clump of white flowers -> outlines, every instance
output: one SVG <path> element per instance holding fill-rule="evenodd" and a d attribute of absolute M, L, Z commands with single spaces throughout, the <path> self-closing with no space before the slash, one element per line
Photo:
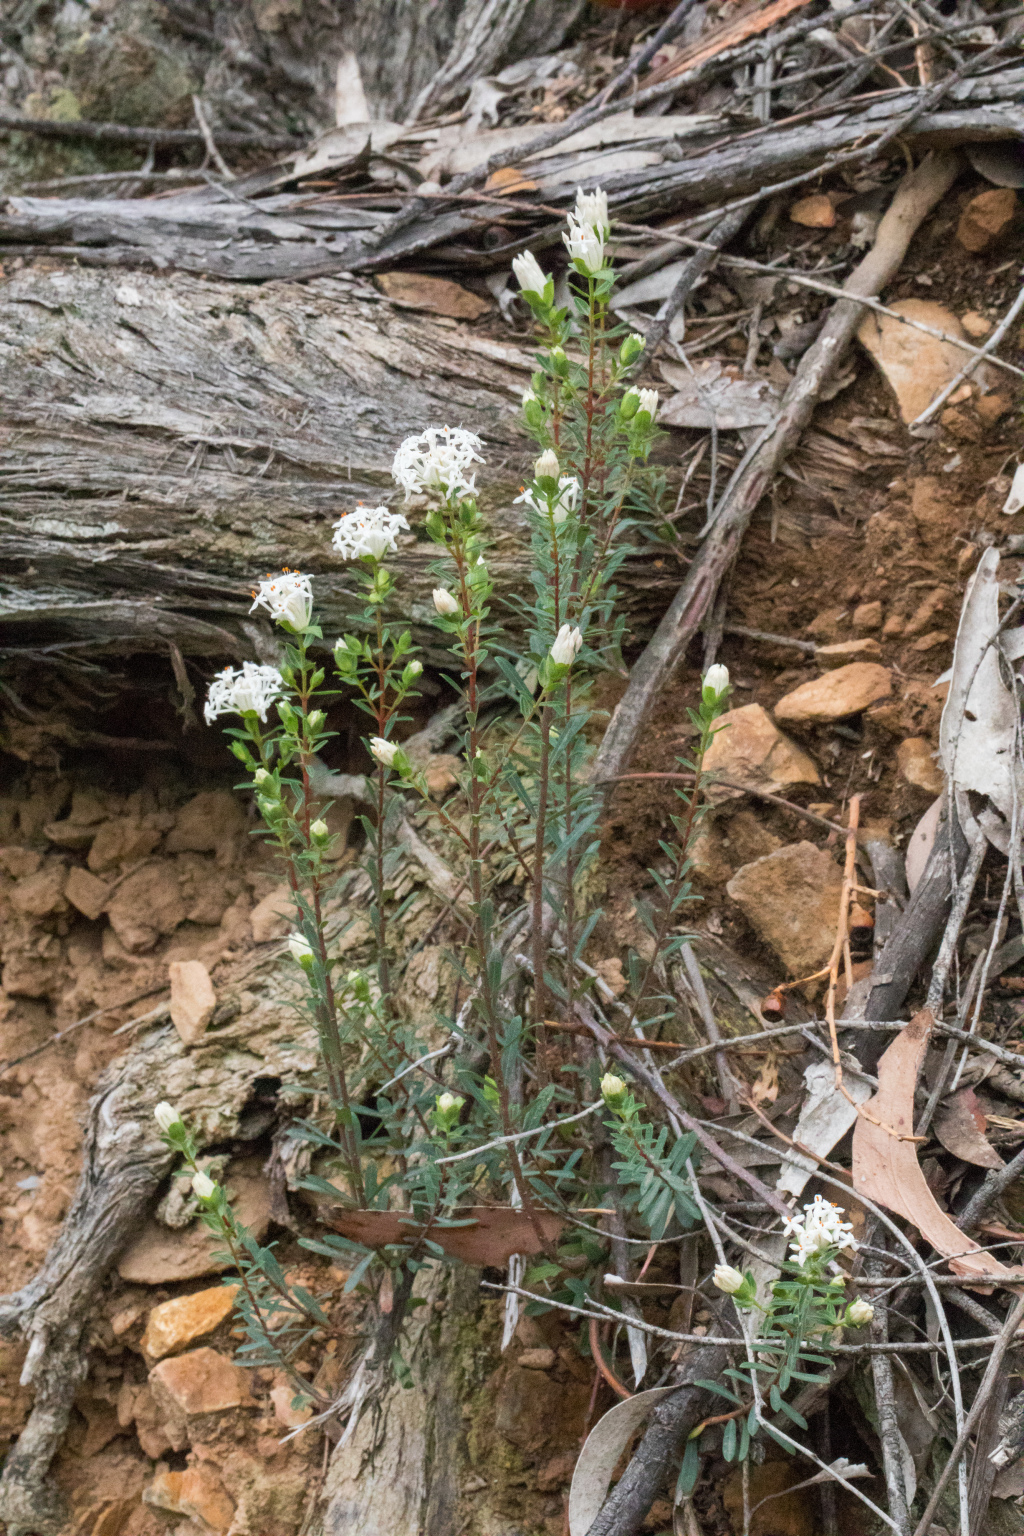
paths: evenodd
<path fill-rule="evenodd" d="M 582 272 L 593 275 L 604 267 L 604 248 L 610 229 L 607 195 L 601 188 L 587 194 L 578 188 L 575 210 L 568 215 L 569 231 L 562 237 L 571 258 Z"/>
<path fill-rule="evenodd" d="M 284 684 L 281 674 L 274 666 L 244 662 L 240 669 L 226 668 L 211 682 L 204 710 L 204 718 L 208 724 L 223 714 L 256 714 L 261 721 L 266 721 L 268 707 L 282 692 Z"/>
<path fill-rule="evenodd" d="M 394 553 L 397 548 L 397 533 L 411 531 L 405 517 L 383 505 L 368 510 L 360 503 L 357 510 L 342 517 L 334 526 L 333 547 L 345 560 L 367 557 L 379 560 L 387 553 Z"/>
<path fill-rule="evenodd" d="M 558 480 L 558 494 L 548 502 L 539 499 L 531 488 L 523 488 L 522 493 L 514 499 L 515 503 L 525 503 L 538 513 L 550 517 L 557 526 L 564 523 L 569 513 L 575 511 L 579 502 L 580 488 L 578 479 L 572 475 L 559 475 Z M 555 460 L 555 470 L 551 477 L 557 475 L 557 460 Z M 541 472 L 538 468 L 538 479 Z"/>
<path fill-rule="evenodd" d="M 396 483 L 404 489 L 407 501 L 412 495 L 425 494 L 434 499 L 458 495 L 467 497 L 475 494 L 475 476 L 469 473 L 471 464 L 484 462 L 480 451 L 483 442 L 474 434 L 464 429 L 446 427 L 430 427 L 420 434 L 406 438 L 399 447 L 393 461 L 392 474 Z"/>
<path fill-rule="evenodd" d="M 578 655 L 583 645 L 583 638 L 579 627 L 563 624 L 560 628 L 550 650 L 550 657 L 553 662 L 562 666 L 570 666 Z"/>
<path fill-rule="evenodd" d="M 542 296 L 549 280 L 532 252 L 526 251 L 512 260 L 512 270 L 518 281 L 521 291 L 530 292 Z"/>
<path fill-rule="evenodd" d="M 250 612 L 264 606 L 276 622 L 286 625 L 301 633 L 310 627 L 313 597 L 310 578 L 297 571 L 286 569 L 278 576 L 268 575 L 252 593 L 254 600 Z"/>
<path fill-rule="evenodd" d="M 853 1236 L 853 1225 L 842 1221 L 842 1208 L 825 1200 L 820 1194 L 815 1196 L 814 1201 L 804 1207 L 804 1217 L 794 1216 L 785 1224 L 784 1233 L 792 1239 L 789 1246 L 795 1262 L 802 1265 L 808 1258 L 814 1257 L 830 1247 L 853 1250 L 859 1246 Z"/>

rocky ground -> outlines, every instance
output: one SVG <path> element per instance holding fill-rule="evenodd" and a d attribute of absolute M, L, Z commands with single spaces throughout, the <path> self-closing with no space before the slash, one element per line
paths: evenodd
<path fill-rule="evenodd" d="M 964 356 L 922 332 L 868 316 L 846 387 L 819 408 L 812 429 L 755 521 L 730 580 L 720 658 L 730 666 L 736 703 L 709 763 L 725 778 L 697 847 L 695 927 L 727 944 L 757 974 L 778 982 L 820 967 L 831 949 L 840 897 L 839 832 L 851 794 L 860 794 L 863 833 L 909 851 L 915 829 L 943 787 L 934 751 L 963 588 L 986 546 L 1004 550 L 1003 580 L 1017 579 L 1024 535 L 1003 511 L 1021 443 L 1017 377 L 988 369 L 954 395 L 926 436 L 906 429 Z M 7 740 L 0 805 L 0 1292 L 18 1289 L 38 1267 L 65 1215 L 78 1177 L 83 1110 L 103 1068 L 166 1011 L 187 1046 L 217 1027 L 226 980 L 235 992 L 286 932 L 279 875 L 203 726 L 204 747 L 177 754 L 43 748 L 25 735 Z M 74 1536 L 299 1536 L 324 1473 L 329 1445 L 318 1430 L 284 1439 L 300 1421 L 284 1379 L 234 1363 L 239 1338 L 219 1263 L 173 1181 L 120 1260 L 90 1327 L 90 1370 L 54 1473 L 74 1507 Z M 472 1344 L 462 1341 L 467 1473 L 454 1532 L 565 1530 L 564 1499 L 582 1435 L 612 1400 L 564 1322 L 524 1318 L 510 1352 L 499 1356 L 496 1303 L 486 1303 Z M 916 242 L 887 303 L 944 332 L 984 338 L 1017 292 L 1021 267 L 1021 215 L 1015 198 L 967 173 Z M 356 1303 L 340 1294 L 344 1276 L 296 1245 L 315 1215 L 270 1179 L 271 1140 L 255 1125 L 244 1147 L 218 1149 L 245 1216 L 313 1290 L 333 1293 L 332 1329 L 313 1340 L 297 1368 L 330 1388 L 342 1382 L 358 1322 Z M 621 784 L 612 802 L 597 881 L 606 907 L 589 955 L 612 985 L 640 932 L 635 906 L 675 806 L 671 780 L 645 778 Z M 686 752 L 702 657 L 696 646 L 636 752 L 630 771 L 668 774 Z M 764 236 L 768 252 L 813 240 L 823 258 L 851 237 L 841 196 L 824 211 L 784 209 Z M 744 1062 L 762 1103 L 786 1113 L 805 1061 L 765 1049 Z M 763 341 L 782 384 L 788 336 L 815 319 L 818 301 L 777 295 Z M 30 1408 L 17 1347 L 0 1344 L 0 1438 L 14 1439 Z M 801 1536 L 814 1530 L 815 1503 L 794 1495 L 776 1501 L 760 1536 Z M 1011 1086 L 975 1095 L 997 1146 L 1019 1145 Z M 723 1464 L 705 1530 L 739 1530 L 737 1474 Z M 992 993 L 1004 1040 L 1015 1040 L 1023 980 L 1011 967 Z M 685 1297 L 646 1303 L 651 1318 L 706 1328 L 711 1316 Z M 963 1175 L 940 1127 L 925 1167 L 935 1191 Z M 986 942 L 995 911 L 983 878 L 965 933 L 976 949 Z M 669 427 L 660 455 L 675 479 L 700 434 Z M 740 305 L 738 288 L 716 278 L 704 297 L 707 318 Z M 787 1488 L 788 1465 L 771 1459 L 756 1471 L 761 1496 Z M 661 570 L 686 569 L 686 534 L 656 552 Z M 844 1434 L 855 1457 L 864 1420 L 853 1404 Z M 678 1280 L 676 1259 L 657 1258 L 647 1278 Z M 672 1509 L 657 1504 L 644 1529 L 667 1530 Z M 712 1113 L 724 1109 L 707 1082 L 693 1084 Z M 436 962 L 420 988 L 428 1004 L 439 989 Z M 1024 1201 L 1010 1189 L 1003 1216 L 1024 1216 Z M 352 821 L 351 805 L 333 803 L 339 831 Z M 622 683 L 608 678 L 600 702 L 610 708 Z M 485 324 L 498 339 L 510 332 L 493 313 Z M 1021 360 L 1019 328 L 1002 355 Z M 443 762 L 435 766 L 437 794 L 447 792 Z M 849 1509 L 842 1528 L 867 1529 Z M 871 914 L 859 919 L 869 954 Z"/>

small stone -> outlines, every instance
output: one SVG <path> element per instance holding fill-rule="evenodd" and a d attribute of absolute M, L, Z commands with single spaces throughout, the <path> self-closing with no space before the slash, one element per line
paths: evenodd
<path fill-rule="evenodd" d="M 272 1389 L 269 1395 L 274 1407 L 274 1415 L 278 1422 L 288 1429 L 295 1428 L 308 1422 L 312 1416 L 314 1409 L 308 1404 L 296 1408 L 292 1405 L 297 1392 L 292 1384 L 282 1383 Z"/>
<path fill-rule="evenodd" d="M 973 253 L 984 251 L 1005 232 L 1013 220 L 1017 209 L 1016 195 L 1011 188 L 991 188 L 972 198 L 964 210 L 957 228 L 956 237 L 961 246 Z"/>
<path fill-rule="evenodd" d="M 818 647 L 815 652 L 815 660 L 823 669 L 833 670 L 849 662 L 875 660 L 881 657 L 881 648 L 878 640 L 872 637 L 842 641 L 831 645 Z"/>
<path fill-rule="evenodd" d="M 734 865 L 729 860 L 722 833 L 719 827 L 707 816 L 702 820 L 690 842 L 688 852 L 694 874 L 705 886 L 723 885 L 733 873 Z M 721 790 L 718 797 L 729 796 L 734 792 Z"/>
<path fill-rule="evenodd" d="M 704 767 L 707 772 L 717 772 L 743 786 L 778 791 L 792 784 L 819 784 L 820 777 L 812 759 L 781 732 L 763 707 L 756 703 L 726 712 L 717 722 L 715 734 L 704 759 Z M 717 800 L 731 797 L 736 793 L 724 787 L 710 787 L 711 797 Z"/>
<path fill-rule="evenodd" d="M 910 649 L 915 652 L 921 654 L 929 652 L 950 641 L 950 637 L 945 631 L 933 631 L 920 637 L 912 642 Z"/>
<path fill-rule="evenodd" d="M 899 637 L 903 632 L 905 621 L 903 617 L 897 614 L 892 614 L 886 620 L 883 626 L 882 635 L 883 639 Z"/>
<path fill-rule="evenodd" d="M 807 807 L 807 810 L 817 815 L 827 819 L 832 819 L 836 810 L 836 804 L 833 802 L 810 802 Z"/>
<path fill-rule="evenodd" d="M 222 1241 L 196 1220 L 183 1229 L 170 1229 L 154 1217 L 149 1217 L 136 1228 L 136 1235 L 118 1259 L 118 1272 L 124 1280 L 142 1284 L 156 1285 L 214 1275 L 230 1267 L 229 1263 L 216 1257 L 223 1249 Z M 236 1217 L 258 1243 L 268 1231 L 272 1207 L 270 1183 L 263 1171 L 263 1158 L 246 1156 L 229 1165 L 224 1180 L 229 1192 Z"/>
<path fill-rule="evenodd" d="M 170 1005 L 171 1020 L 183 1044 L 189 1047 L 201 1040 L 216 1009 L 217 999 L 206 965 L 199 961 L 173 961 L 168 966 L 171 990 Z"/>
<path fill-rule="evenodd" d="M 227 853 L 237 836 L 245 831 L 245 822 L 237 797 L 227 790 L 203 792 L 193 798 L 178 814 L 174 828 L 167 837 L 166 848 L 168 852 L 210 852 Z"/>
<path fill-rule="evenodd" d="M 904 625 L 903 634 L 907 638 L 921 634 L 931 625 L 937 613 L 947 606 L 951 595 L 947 588 L 936 588 L 923 599 L 914 613 Z"/>
<path fill-rule="evenodd" d="M 159 828 L 137 818 L 122 818 L 102 823 L 93 839 L 87 859 L 89 869 L 96 873 L 107 871 L 121 864 L 131 865 L 147 857 L 161 841 L 162 833 Z"/>
<path fill-rule="evenodd" d="M 236 1284 L 211 1287 L 193 1294 L 174 1298 L 151 1309 L 140 1347 L 155 1361 L 175 1353 L 197 1338 L 213 1331 L 231 1314 L 239 1288 Z"/>
<path fill-rule="evenodd" d="M 615 997 L 619 997 L 625 992 L 628 982 L 623 972 L 622 961 L 617 957 L 599 960 L 595 966 L 596 971 Z"/>
<path fill-rule="evenodd" d="M 164 861 L 143 868 L 130 875 L 114 892 L 107 909 L 111 926 L 124 948 L 131 953 L 140 953 L 152 948 L 160 937 L 174 931 L 187 917 L 177 875 L 172 863 Z"/>
<path fill-rule="evenodd" d="M 215 1471 L 205 1463 L 182 1472 L 161 1470 L 143 1493 L 144 1502 L 156 1508 L 193 1518 L 198 1522 L 200 1529 L 224 1536 L 234 1519 L 235 1505 Z"/>
<path fill-rule="evenodd" d="M 980 340 L 989 334 L 992 329 L 992 322 L 976 311 L 969 311 L 959 318 L 961 325 L 968 336 L 973 340 Z"/>
<path fill-rule="evenodd" d="M 213 1348 L 205 1347 L 179 1356 L 162 1360 L 149 1374 L 149 1383 L 158 1405 L 167 1413 L 189 1416 L 222 1411 L 249 1403 L 250 1397 L 246 1373 Z"/>
<path fill-rule="evenodd" d="M 805 633 L 809 639 L 824 643 L 829 643 L 839 638 L 841 626 L 848 615 L 847 608 L 833 607 L 822 611 L 806 626 Z"/>
<path fill-rule="evenodd" d="M 889 696 L 892 688 L 892 676 L 888 669 L 872 662 L 853 662 L 802 685 L 783 697 L 775 707 L 776 720 L 795 724 L 828 722 L 842 719 L 861 712 L 873 704 Z"/>
<path fill-rule="evenodd" d="M 262 899 L 253 909 L 250 915 L 250 922 L 254 941 L 259 944 L 283 937 L 291 931 L 296 921 L 294 903 L 290 887 L 283 883 Z"/>
<path fill-rule="evenodd" d="M 453 319 L 476 320 L 493 308 L 492 303 L 450 279 L 405 271 L 378 274 L 375 280 L 379 288 L 396 306 L 435 313 Z"/>
<path fill-rule="evenodd" d="M 934 796 L 941 794 L 945 785 L 945 778 L 934 757 L 932 746 L 924 737 L 913 737 L 902 741 L 897 750 L 897 768 L 900 775 L 906 782 Z"/>
<path fill-rule="evenodd" d="M 17 881 L 10 898 L 13 906 L 23 917 L 42 918 L 67 911 L 67 903 L 63 895 L 68 868 L 64 863 L 54 862 L 44 866 L 35 873 Z"/>
<path fill-rule="evenodd" d="M 902 684 L 897 696 L 871 709 L 866 719 L 878 724 L 885 730 L 898 737 L 934 735 L 937 731 L 948 684 L 933 686 L 918 679 L 907 679 Z"/>
<path fill-rule="evenodd" d="M 524 1350 L 516 1362 L 520 1367 L 531 1370 L 546 1371 L 551 1370 L 554 1366 L 557 1358 L 554 1349 L 541 1347 Z"/>
<path fill-rule="evenodd" d="M 64 892 L 65 896 L 78 911 L 91 920 L 96 921 L 103 912 L 110 894 L 108 885 L 96 876 L 83 868 L 76 866 L 70 870 Z"/>
<path fill-rule="evenodd" d="M 762 941 L 774 949 L 792 976 L 801 977 L 819 969 L 828 958 L 834 945 L 843 875 L 830 856 L 808 841 L 786 846 L 739 869 L 726 888 L 730 897 L 738 904 Z"/>
<path fill-rule="evenodd" d="M 11 846 L 0 848 L 0 864 L 9 876 L 17 880 L 36 874 L 42 865 L 42 855 L 37 851 L 21 847 Z"/>
<path fill-rule="evenodd" d="M 975 410 L 985 425 L 993 425 L 1012 409 L 1013 403 L 1009 396 L 996 392 L 992 392 L 982 396 L 975 401 Z"/>
<path fill-rule="evenodd" d="M 814 194 L 800 199 L 792 205 L 789 211 L 789 220 L 802 226 L 813 228 L 833 228 L 836 222 L 836 212 L 829 197 L 825 194 Z"/>
<path fill-rule="evenodd" d="M 894 315 L 867 314 L 856 335 L 871 356 L 896 396 L 903 421 L 909 424 L 928 407 L 932 400 L 960 371 L 968 355 L 961 348 L 901 322 L 896 316 L 900 315 L 962 339 L 966 336 L 957 316 L 945 306 L 933 300 L 905 299 L 891 305 Z M 996 382 L 993 372 L 983 363 L 974 375 L 983 389 L 991 388 Z"/>
<path fill-rule="evenodd" d="M 854 629 L 862 633 L 878 630 L 882 624 L 882 605 L 880 599 L 860 604 L 853 610 L 852 623 Z"/>

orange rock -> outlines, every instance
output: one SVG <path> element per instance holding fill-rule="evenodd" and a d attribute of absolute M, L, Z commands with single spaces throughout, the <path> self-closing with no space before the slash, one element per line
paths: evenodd
<path fill-rule="evenodd" d="M 235 1507 L 221 1480 L 210 1466 L 202 1465 L 181 1472 L 159 1471 L 153 1481 L 143 1492 L 143 1500 L 152 1506 L 172 1513 L 194 1518 L 202 1528 L 224 1536 L 234 1519 Z"/>
<path fill-rule="evenodd" d="M 969 311 L 960 317 L 960 322 L 967 335 L 973 340 L 979 340 L 987 336 L 992 329 L 992 322 L 976 311 Z"/>
<path fill-rule="evenodd" d="M 74 1528 L 85 1536 L 121 1536 L 133 1512 L 140 1507 L 137 1498 L 110 1499 L 106 1499 L 91 1509 L 81 1523 Z"/>
<path fill-rule="evenodd" d="M 897 768 L 900 775 L 906 782 L 929 793 L 933 796 L 941 794 L 945 785 L 944 776 L 934 757 L 931 745 L 924 737 L 913 737 L 902 741 L 897 750 Z"/>
<path fill-rule="evenodd" d="M 996 392 L 992 392 L 978 398 L 975 402 L 975 409 L 978 415 L 986 425 L 993 425 L 1012 409 L 1012 400 L 1006 395 Z"/>
<path fill-rule="evenodd" d="M 877 639 L 868 637 L 838 642 L 831 645 L 818 647 L 815 653 L 815 660 L 824 670 L 833 670 L 850 662 L 856 661 L 877 660 L 881 655 L 881 648 Z"/>
<path fill-rule="evenodd" d="M 244 818 L 236 796 L 226 790 L 202 792 L 184 806 L 178 814 L 174 828 L 168 835 L 166 846 L 167 852 L 206 852 L 215 851 L 220 855 L 227 855 L 236 836 L 245 830 Z"/>
<path fill-rule="evenodd" d="M 106 883 L 81 867 L 76 866 L 71 869 L 65 887 L 64 894 L 74 907 L 91 920 L 97 920 L 103 912 L 110 893 Z"/>
<path fill-rule="evenodd" d="M 868 314 L 858 327 L 857 338 L 869 353 L 896 396 L 903 421 L 909 423 L 928 407 L 932 400 L 960 371 L 969 355 L 962 348 L 906 324 L 896 317 L 902 316 L 961 340 L 966 337 L 957 315 L 938 301 L 912 298 L 898 301 L 891 306 L 892 315 Z M 994 371 L 981 363 L 974 376 L 983 389 L 991 388 L 996 382 Z"/>
<path fill-rule="evenodd" d="M 187 917 L 176 872 L 170 860 L 142 867 L 116 888 L 107 909 L 112 929 L 125 950 L 131 953 L 140 953 L 153 947 L 160 936 L 173 932 Z"/>
<path fill-rule="evenodd" d="M 942 644 L 950 641 L 950 637 L 945 631 L 932 631 L 914 640 L 909 648 L 914 652 L 923 654 L 935 649 Z"/>
<path fill-rule="evenodd" d="M 542 1347 L 524 1350 L 516 1362 L 521 1368 L 535 1370 L 548 1371 L 554 1367 L 556 1360 L 556 1355 L 553 1349 Z"/>
<path fill-rule="evenodd" d="M 861 712 L 873 704 L 889 696 L 892 688 L 892 676 L 887 668 L 872 662 L 853 662 L 806 683 L 784 696 L 775 707 L 776 720 L 790 723 L 824 723 L 842 719 Z"/>
<path fill-rule="evenodd" d="M 1010 188 L 991 188 L 973 198 L 966 206 L 959 222 L 956 235 L 957 240 L 967 250 L 975 254 L 985 250 L 1007 230 L 1017 211 L 1016 193 Z"/>
<path fill-rule="evenodd" d="M 295 911 L 290 889 L 287 884 L 282 884 L 261 900 L 250 913 L 250 922 L 254 941 L 259 944 L 283 937 L 291 930 L 295 922 Z"/>
<path fill-rule="evenodd" d="M 951 595 L 947 588 L 937 587 L 924 597 L 912 616 L 906 622 L 903 629 L 903 635 L 907 638 L 922 634 L 934 620 L 936 615 L 947 605 Z"/>
<path fill-rule="evenodd" d="M 740 784 L 769 789 L 779 789 L 795 783 L 819 784 L 820 780 L 816 766 L 809 755 L 782 734 L 761 705 L 751 704 L 727 712 L 720 718 L 710 747 L 703 760 L 706 772 L 718 772 Z M 715 799 L 725 798 L 734 792 L 724 789 L 713 793 Z"/>
<path fill-rule="evenodd" d="M 250 1397 L 247 1378 L 244 1372 L 216 1350 L 207 1347 L 161 1361 L 150 1373 L 149 1380 L 157 1405 L 172 1413 L 190 1415 L 222 1411 L 249 1403 Z"/>
<path fill-rule="evenodd" d="M 791 221 L 806 227 L 819 228 L 832 228 L 836 222 L 836 212 L 829 197 L 824 194 L 814 194 L 798 200 L 790 208 L 788 217 Z"/>
<path fill-rule="evenodd" d="M 176 1352 L 197 1338 L 211 1332 L 231 1314 L 239 1288 L 236 1284 L 210 1287 L 194 1294 L 174 1298 L 153 1308 L 148 1317 L 146 1329 L 141 1340 L 141 1348 L 152 1358 L 158 1360 Z"/>
<path fill-rule="evenodd" d="M 296 1428 L 309 1421 L 313 1413 L 312 1407 L 308 1405 L 297 1407 L 292 1406 L 297 1391 L 291 1384 L 281 1383 L 273 1388 L 270 1393 L 270 1399 L 273 1404 L 275 1417 L 280 1424 L 287 1428 Z"/>
<path fill-rule="evenodd" d="M 198 960 L 171 962 L 168 968 L 171 988 L 170 1009 L 171 1020 L 183 1044 L 187 1046 L 195 1044 L 203 1037 L 216 1009 L 217 998 L 206 966 Z"/>
<path fill-rule="evenodd" d="M 726 888 L 730 897 L 737 902 L 760 938 L 774 949 L 793 977 L 806 976 L 822 966 L 833 948 L 843 876 L 830 855 L 806 841 L 784 847 L 739 869 Z"/>
<path fill-rule="evenodd" d="M 861 603 L 853 610 L 852 621 L 854 629 L 860 632 L 866 632 L 879 629 L 882 624 L 882 603 L 878 600 Z"/>

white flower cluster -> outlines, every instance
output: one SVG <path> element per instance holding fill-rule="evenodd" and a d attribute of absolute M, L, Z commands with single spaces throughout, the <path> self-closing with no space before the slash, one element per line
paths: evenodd
<path fill-rule="evenodd" d="M 578 504 L 580 488 L 578 479 L 572 475 L 563 475 L 558 477 L 558 494 L 551 505 L 550 514 L 554 523 L 558 525 L 564 522 L 569 513 L 575 510 Z M 527 503 L 533 511 L 545 516 L 549 515 L 547 501 L 538 500 L 531 488 L 524 488 L 521 495 L 514 499 L 516 504 Z"/>
<path fill-rule="evenodd" d="M 549 278 L 543 271 L 532 252 L 525 251 L 512 260 L 512 269 L 519 283 L 521 291 L 534 293 L 542 297 Z"/>
<path fill-rule="evenodd" d="M 580 263 L 586 272 L 593 274 L 601 270 L 604 264 L 604 249 L 610 228 L 607 195 L 601 188 L 586 194 L 579 188 L 574 211 L 568 215 L 569 230 L 562 238 L 572 260 Z"/>
<path fill-rule="evenodd" d="M 254 600 L 250 612 L 260 607 L 265 607 L 275 621 L 289 624 L 294 630 L 301 631 L 309 627 L 312 613 L 313 597 L 310 578 L 287 568 L 277 577 L 269 575 L 259 585 L 258 591 L 252 593 Z"/>
<path fill-rule="evenodd" d="M 789 1245 L 795 1261 L 799 1264 L 833 1246 L 841 1250 L 854 1250 L 859 1246 L 852 1235 L 852 1224 L 841 1221 L 843 1212 L 841 1208 L 825 1200 L 819 1193 L 812 1203 L 805 1206 L 803 1219 L 795 1215 L 785 1225 L 785 1234 L 793 1239 Z"/>
<path fill-rule="evenodd" d="M 235 670 L 227 666 L 211 683 L 203 714 L 208 724 L 223 714 L 237 714 L 256 713 L 261 721 L 266 721 L 268 705 L 283 691 L 283 679 L 279 671 L 273 666 L 244 662 L 241 668 Z"/>
<path fill-rule="evenodd" d="M 379 561 L 385 553 L 395 553 L 397 533 L 409 530 L 409 524 L 403 515 L 383 505 L 367 510 L 361 502 L 355 511 L 344 516 L 334 525 L 333 548 L 345 559 L 354 559 L 369 556 Z"/>
<path fill-rule="evenodd" d="M 469 474 L 470 464 L 484 462 L 480 453 L 482 442 L 476 435 L 463 428 L 430 427 L 418 435 L 406 438 L 396 452 L 392 468 L 393 479 L 405 490 L 407 500 L 415 494 L 426 494 L 432 498 L 475 495 L 475 475 Z"/>

